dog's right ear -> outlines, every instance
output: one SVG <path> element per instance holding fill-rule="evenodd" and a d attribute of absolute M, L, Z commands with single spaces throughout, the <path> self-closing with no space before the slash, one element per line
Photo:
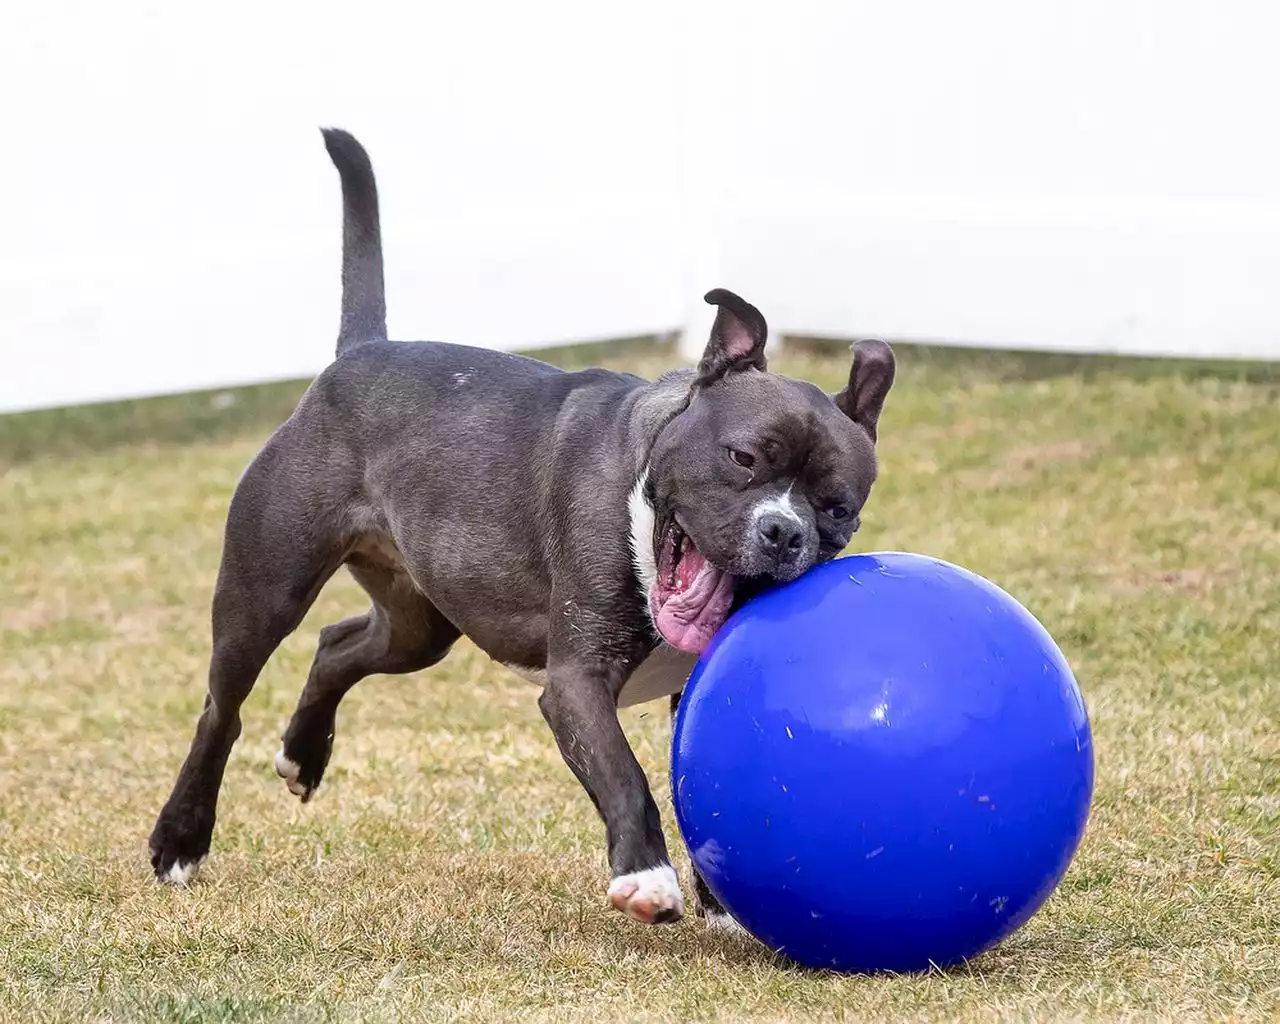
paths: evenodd
<path fill-rule="evenodd" d="M 705 302 L 718 307 L 708 343 L 698 366 L 695 386 L 705 387 L 719 380 L 729 373 L 751 369 L 766 370 L 765 344 L 767 339 L 767 324 L 760 311 L 735 294 L 724 289 L 718 288 L 706 293 Z"/>
<path fill-rule="evenodd" d="M 863 427 L 873 444 L 877 439 L 878 420 L 887 395 L 894 382 L 896 363 L 892 349 L 886 342 L 876 339 L 864 339 L 853 346 L 854 357 L 847 386 L 833 397 L 836 405 L 851 419 Z"/>

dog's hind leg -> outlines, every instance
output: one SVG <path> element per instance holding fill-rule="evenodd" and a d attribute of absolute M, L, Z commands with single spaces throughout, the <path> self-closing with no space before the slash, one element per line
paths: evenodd
<path fill-rule="evenodd" d="M 461 634 L 414 585 L 402 567 L 379 546 L 358 547 L 349 560 L 348 569 L 369 594 L 373 603 L 370 612 L 324 628 L 309 675 L 283 739 L 283 744 L 275 759 L 276 769 L 293 793 L 308 802 L 320 783 L 331 754 L 338 706 L 348 690 L 371 673 L 402 674 L 426 668 L 441 661 Z"/>
<path fill-rule="evenodd" d="M 206 698 L 188 754 L 149 838 L 151 863 L 159 880 L 184 884 L 193 879 L 210 847 L 219 790 L 230 751 L 241 730 L 239 710 L 274 648 L 299 624 L 318 592 L 346 556 L 346 541 L 328 527 L 324 504 L 309 492 L 305 474 L 290 472 L 279 444 L 271 441 L 246 471 L 232 500 L 212 610 L 212 649 Z"/>

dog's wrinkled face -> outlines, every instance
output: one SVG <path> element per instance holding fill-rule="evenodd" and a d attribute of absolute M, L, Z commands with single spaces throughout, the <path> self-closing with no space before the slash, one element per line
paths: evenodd
<path fill-rule="evenodd" d="M 794 579 L 816 563 L 836 557 L 850 541 L 876 476 L 876 424 L 894 376 L 894 357 L 883 342 L 858 343 L 847 388 L 832 397 L 811 384 L 768 373 L 763 352 L 767 329 L 760 312 L 733 294 L 717 289 L 706 296 L 719 310 L 687 407 L 660 434 L 651 453 L 647 486 L 652 507 L 655 574 L 648 592 L 650 613 L 665 641 L 683 650 L 699 654 L 726 619 L 737 597 L 750 585 Z"/>

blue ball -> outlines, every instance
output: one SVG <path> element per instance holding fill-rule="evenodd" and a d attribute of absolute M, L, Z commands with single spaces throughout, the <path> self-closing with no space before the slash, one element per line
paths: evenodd
<path fill-rule="evenodd" d="M 845 971 L 913 971 L 956 964 L 992 947 L 1031 917 L 1059 883 L 1083 834 L 1093 789 L 1093 746 L 1085 706 L 1072 672 L 1054 641 L 1032 615 L 1002 589 L 966 570 L 932 558 L 900 552 L 839 558 L 756 598 L 731 617 L 698 660 L 674 723 L 672 777 L 678 823 L 698 870 L 729 913 L 764 944 L 803 965 Z"/>

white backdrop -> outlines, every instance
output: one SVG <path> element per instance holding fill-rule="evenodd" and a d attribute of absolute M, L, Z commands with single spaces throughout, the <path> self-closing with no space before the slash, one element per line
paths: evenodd
<path fill-rule="evenodd" d="M 0 409 L 15 409 L 308 375 L 329 361 L 337 322 L 340 227 L 338 182 L 314 128 L 333 123 L 353 130 L 371 150 L 382 193 L 391 333 L 513 348 L 686 329 L 696 348 L 710 319 L 700 294 L 722 283 L 758 303 L 777 331 L 1041 348 L 1256 357 L 1280 357 L 1280 307 L 1269 300 L 1280 277 L 1280 139 L 1272 128 L 1280 70 L 1269 49 L 1280 33 L 1280 7 L 1265 0 L 1023 0 L 743 3 L 660 0 L 635 6 L 549 0 L 539 3 L 222 2 L 216 5 L 49 0 L 6 11 L 0 24 L 0 95 L 5 96 L 0 174 Z"/>

